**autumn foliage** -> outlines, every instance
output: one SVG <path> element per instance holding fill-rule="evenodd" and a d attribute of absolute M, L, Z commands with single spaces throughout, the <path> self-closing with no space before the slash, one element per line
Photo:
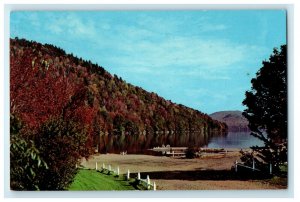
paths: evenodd
<path fill-rule="evenodd" d="M 126 151 L 135 153 L 142 152 L 146 149 L 163 144 L 175 146 L 201 146 L 207 143 L 210 136 L 214 133 L 226 132 L 227 126 L 198 111 L 162 98 L 155 93 L 150 93 L 139 87 L 131 85 L 120 78 L 107 72 L 103 67 L 67 54 L 63 50 L 52 45 L 39 43 L 16 38 L 10 40 L 10 94 L 11 126 L 11 188 L 19 190 L 54 190 L 67 188 L 76 173 L 75 165 L 81 157 L 88 157 L 95 149 L 100 153 Z"/>
<path fill-rule="evenodd" d="M 11 99 L 11 113 L 17 114 L 29 129 L 36 130 L 51 117 L 61 117 L 65 120 L 71 119 L 80 123 L 85 126 L 87 138 L 86 147 L 91 148 L 97 148 L 101 152 L 116 152 L 124 150 L 131 152 L 139 152 L 146 148 L 164 144 L 170 144 L 176 146 L 185 146 L 189 144 L 195 144 L 199 146 L 205 144 L 211 133 L 226 131 L 226 125 L 212 119 L 208 115 L 182 105 L 166 100 L 154 93 L 150 93 L 139 87 L 131 85 L 118 76 L 109 74 L 103 67 L 67 54 L 61 49 L 47 44 L 43 45 L 39 43 L 22 39 L 11 39 L 10 56 L 11 75 L 10 79 L 11 87 L 10 95 Z"/>

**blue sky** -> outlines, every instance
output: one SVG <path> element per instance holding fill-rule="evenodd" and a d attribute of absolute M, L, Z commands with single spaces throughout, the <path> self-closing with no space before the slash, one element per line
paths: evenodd
<path fill-rule="evenodd" d="M 281 10 L 199 10 L 197 11 L 89 11 L 84 12 L 58 11 L 54 12 L 38 11 L 19 11 L 11 13 L 10 34 L 12 38 L 17 37 L 55 45 L 62 48 L 67 52 L 99 64 L 111 73 L 120 76 L 129 83 L 140 86 L 146 90 L 154 92 L 168 100 L 188 106 L 209 114 L 217 111 L 230 110 L 243 110 L 242 102 L 244 98 L 245 91 L 251 88 L 250 81 L 261 66 L 262 61 L 268 59 L 274 48 L 286 43 L 286 12 Z"/>

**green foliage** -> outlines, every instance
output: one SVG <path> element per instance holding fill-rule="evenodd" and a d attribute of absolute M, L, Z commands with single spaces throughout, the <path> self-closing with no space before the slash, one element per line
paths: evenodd
<path fill-rule="evenodd" d="M 14 190 L 62 190 L 69 186 L 77 172 L 75 165 L 81 156 L 87 155 L 87 151 L 85 146 L 86 138 L 85 129 L 80 124 L 70 121 L 66 121 L 60 118 L 51 118 L 35 131 L 27 131 L 27 135 L 21 134 L 27 130 L 22 130 L 22 126 L 19 120 L 15 116 L 11 116 L 11 144 L 10 148 L 11 160 L 11 188 Z"/>
<path fill-rule="evenodd" d="M 16 116 L 12 114 L 10 117 L 11 126 L 10 131 L 11 133 L 10 140 L 10 187 L 14 190 L 40 190 L 39 176 L 36 175 L 44 170 L 48 170 L 48 165 L 41 156 L 39 151 L 33 141 L 29 141 L 24 138 L 21 133 L 23 126 L 20 120 Z"/>
<path fill-rule="evenodd" d="M 286 176 L 274 176 L 273 178 L 269 180 L 269 183 L 276 186 L 281 187 L 283 188 L 281 189 L 286 189 L 288 184 L 288 180 Z"/>
<path fill-rule="evenodd" d="M 254 150 L 258 152 L 256 160 L 262 163 L 274 163 L 274 170 L 278 170 L 280 164 L 287 161 L 287 93 L 287 51 L 286 45 L 282 45 L 280 51 L 274 49 L 273 53 L 270 57 L 269 61 L 264 61 L 261 69 L 257 72 L 256 77 L 251 80 L 252 86 L 251 91 L 246 91 L 246 97 L 243 103 L 247 108 L 243 114 L 249 120 L 249 126 L 252 135 L 262 140 L 265 144 L 264 148 L 253 147 Z"/>

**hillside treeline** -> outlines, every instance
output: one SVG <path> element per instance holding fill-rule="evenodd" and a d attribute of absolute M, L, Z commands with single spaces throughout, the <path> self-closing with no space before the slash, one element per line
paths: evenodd
<path fill-rule="evenodd" d="M 139 152 L 147 148 L 164 144 L 169 144 L 173 146 L 186 146 L 190 144 L 201 146 L 214 133 L 226 132 L 227 128 L 225 124 L 212 119 L 208 115 L 182 105 L 174 103 L 159 96 L 155 93 L 146 91 L 140 87 L 131 85 L 116 75 L 112 75 L 99 65 L 65 53 L 65 51 L 52 45 L 39 43 L 16 38 L 10 40 L 10 99 L 11 115 L 18 118 L 23 125 L 21 134 L 35 134 L 55 119 L 60 120 L 64 123 L 71 120 L 73 124 L 78 122 L 86 137 L 85 145 L 86 150 L 97 149 L 101 153 L 122 151 Z M 68 133 L 68 129 L 63 132 Z"/>

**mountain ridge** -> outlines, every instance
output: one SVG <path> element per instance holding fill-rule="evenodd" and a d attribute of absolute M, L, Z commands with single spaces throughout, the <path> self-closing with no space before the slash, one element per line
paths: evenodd
<path fill-rule="evenodd" d="M 174 146 L 186 146 L 190 144 L 201 145 L 205 144 L 210 133 L 215 132 L 226 132 L 227 126 L 223 123 L 214 120 L 206 114 L 199 111 L 165 99 L 152 92 L 148 92 L 140 87 L 132 85 L 116 75 L 112 75 L 101 66 L 66 53 L 63 49 L 50 45 L 16 38 L 10 40 L 10 64 L 11 74 L 10 81 L 11 113 L 17 114 L 29 128 L 37 128 L 51 117 L 61 117 L 65 119 L 72 119 L 85 125 L 88 135 L 87 146 L 95 148 L 102 152 L 115 152 L 126 150 L 133 152 L 163 144 L 170 144 Z M 199 134 L 185 135 L 188 130 Z"/>
<path fill-rule="evenodd" d="M 247 132 L 251 130 L 248 127 L 248 120 L 242 115 L 242 111 L 236 110 L 227 110 L 229 111 L 223 110 L 225 111 L 221 111 L 215 112 L 209 115 L 211 117 L 216 120 L 226 123 L 228 127 L 228 131 L 231 132 L 236 132 L 243 131 Z"/>

